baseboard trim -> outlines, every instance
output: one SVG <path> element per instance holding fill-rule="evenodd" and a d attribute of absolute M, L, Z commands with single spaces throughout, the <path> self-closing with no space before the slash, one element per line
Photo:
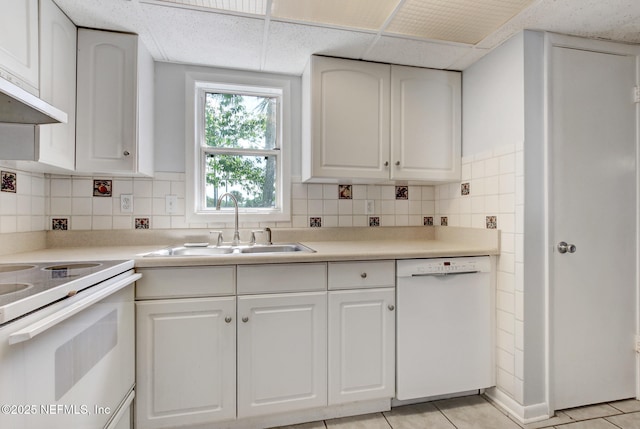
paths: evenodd
<path fill-rule="evenodd" d="M 542 403 L 525 406 L 518 403 L 512 398 L 497 388 L 492 388 L 485 391 L 485 395 L 494 403 L 517 420 L 519 423 L 526 424 L 545 420 L 550 418 L 549 407 L 547 403 Z"/>

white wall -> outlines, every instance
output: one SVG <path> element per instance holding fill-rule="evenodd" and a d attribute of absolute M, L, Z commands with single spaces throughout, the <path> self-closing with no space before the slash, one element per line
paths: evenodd
<path fill-rule="evenodd" d="M 155 117 L 155 170 L 161 172 L 185 172 L 185 74 L 197 72 L 202 74 L 229 73 L 251 77 L 288 79 L 291 83 L 291 98 L 293 105 L 291 109 L 291 173 L 293 177 L 299 177 L 301 173 L 300 160 L 301 120 L 301 77 L 297 76 L 278 75 L 236 70 L 229 70 L 179 64 L 157 62 L 155 69 L 156 106 Z"/>
<path fill-rule="evenodd" d="M 521 32 L 464 71 L 462 91 L 463 109 L 462 152 L 464 157 L 487 151 L 504 144 L 512 144 L 524 141 L 524 89 L 523 72 L 524 66 L 522 53 L 524 36 Z"/>
<path fill-rule="evenodd" d="M 545 338 L 544 261 L 544 143 L 543 74 L 544 33 L 526 31 L 515 36 L 463 72 L 463 158 L 489 161 L 501 145 L 516 145 L 516 172 L 514 179 L 515 197 L 513 201 L 504 201 L 499 205 L 498 228 L 502 229 L 499 218 L 514 210 L 514 234 L 502 231 L 502 248 L 498 266 L 497 353 L 497 374 L 498 398 L 524 419 L 544 413 L 547 405 L 546 382 Z"/>

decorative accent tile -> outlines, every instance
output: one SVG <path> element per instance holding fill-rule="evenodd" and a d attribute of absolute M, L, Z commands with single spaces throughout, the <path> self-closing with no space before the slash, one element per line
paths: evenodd
<path fill-rule="evenodd" d="M 395 199 L 398 200 L 408 200 L 408 186 L 396 186 L 395 189 Z"/>
<path fill-rule="evenodd" d="M 377 216 L 373 216 L 369 217 L 369 226 L 372 227 L 376 227 L 380 226 L 380 218 Z"/>
<path fill-rule="evenodd" d="M 112 197 L 112 180 L 93 180 L 93 196 L 106 197 Z"/>
<path fill-rule="evenodd" d="M 309 220 L 309 226 L 312 227 L 321 227 L 322 225 L 322 218 L 320 217 L 310 217 Z"/>
<path fill-rule="evenodd" d="M 444 216 L 442 217 L 440 217 L 440 225 L 443 226 L 448 226 L 448 217 Z"/>
<path fill-rule="evenodd" d="M 461 195 L 464 196 L 469 195 L 470 193 L 470 183 L 466 182 L 468 183 L 462 183 L 461 186 Z"/>
<path fill-rule="evenodd" d="M 11 172 L 1 171 L 2 181 L 0 190 L 3 192 L 7 192 L 16 193 L 17 183 L 17 177 L 16 173 Z"/>
<path fill-rule="evenodd" d="M 68 219 L 66 218 L 53 218 L 52 221 L 52 230 L 68 230 Z"/>
<path fill-rule="evenodd" d="M 423 220 L 423 225 L 426 226 L 432 226 L 434 225 L 434 221 L 433 217 L 429 216 L 430 217 L 424 217 Z"/>
<path fill-rule="evenodd" d="M 150 229 L 150 222 L 149 218 L 135 218 L 135 229 Z"/>
<path fill-rule="evenodd" d="M 486 228 L 489 229 L 497 229 L 497 216 L 486 216 Z"/>
<path fill-rule="evenodd" d="M 339 188 L 339 199 L 352 199 L 352 185 L 339 185 L 338 190 Z"/>

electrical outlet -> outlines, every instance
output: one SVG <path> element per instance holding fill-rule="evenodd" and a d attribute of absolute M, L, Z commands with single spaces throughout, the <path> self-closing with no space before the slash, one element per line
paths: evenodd
<path fill-rule="evenodd" d="M 175 195 L 166 195 L 165 205 L 165 209 L 166 213 L 175 213 L 177 210 L 177 196 Z"/>
<path fill-rule="evenodd" d="M 133 195 L 131 194 L 121 194 L 120 199 L 120 211 L 123 213 L 133 213 Z"/>
<path fill-rule="evenodd" d="M 370 214 L 374 214 L 375 208 L 375 204 L 374 200 L 365 200 L 365 214 L 369 215 Z"/>

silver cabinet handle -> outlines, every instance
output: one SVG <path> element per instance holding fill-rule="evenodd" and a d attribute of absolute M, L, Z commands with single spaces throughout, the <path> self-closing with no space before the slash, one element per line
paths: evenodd
<path fill-rule="evenodd" d="M 367 278 L 367 274 L 368 273 L 364 272 L 360 275 L 363 279 Z"/>
<path fill-rule="evenodd" d="M 130 152 L 125 150 L 123 153 L 124 156 L 129 156 L 130 154 Z"/>
<path fill-rule="evenodd" d="M 232 319 L 232 317 L 228 316 L 226 317 L 225 318 L 225 322 L 227 323 L 231 323 Z"/>
<path fill-rule="evenodd" d="M 400 161 L 396 161 L 395 165 L 398 166 L 400 165 Z"/>
<path fill-rule="evenodd" d="M 247 323 L 249 320 L 249 318 L 245 316 L 245 317 L 242 318 L 242 322 Z"/>
<path fill-rule="evenodd" d="M 395 310 L 395 306 L 393 304 L 389 304 L 391 305 L 388 305 L 388 308 L 390 311 L 394 311 Z"/>
<path fill-rule="evenodd" d="M 387 161 L 385 161 L 384 165 L 385 167 L 389 166 L 389 162 Z"/>
<path fill-rule="evenodd" d="M 571 253 L 575 253 L 577 249 L 575 245 L 573 244 L 569 244 L 565 241 L 561 241 L 557 246 L 557 249 L 560 254 Z"/>

